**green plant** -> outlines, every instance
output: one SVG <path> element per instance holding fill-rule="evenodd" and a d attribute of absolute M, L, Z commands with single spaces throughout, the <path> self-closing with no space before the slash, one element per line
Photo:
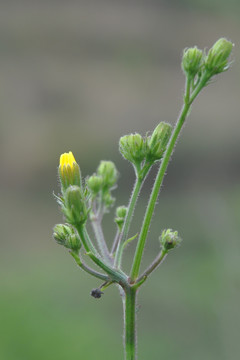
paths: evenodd
<path fill-rule="evenodd" d="M 96 298 L 100 298 L 103 290 L 112 284 L 117 284 L 121 293 L 124 306 L 124 322 L 125 360 L 136 360 L 136 296 L 139 289 L 149 276 L 161 263 L 168 253 L 181 242 L 177 232 L 170 229 L 163 230 L 160 239 L 160 250 L 152 264 L 140 274 L 140 267 L 144 249 L 154 210 L 162 182 L 177 139 L 189 112 L 192 104 L 202 89 L 209 83 L 213 76 L 225 71 L 229 68 L 229 58 L 233 44 L 223 38 L 217 41 L 210 50 L 206 53 L 196 47 L 185 49 L 183 53 L 182 68 L 186 76 L 186 80 L 183 106 L 174 129 L 169 124 L 162 122 L 156 127 L 152 134 L 148 134 L 144 137 L 137 133 L 123 136 L 120 140 L 119 149 L 124 158 L 131 162 L 134 168 L 136 177 L 134 188 L 127 207 L 121 206 L 117 208 L 115 220 L 117 227 L 117 232 L 110 251 L 107 246 L 101 225 L 103 216 L 113 206 L 114 200 L 112 194 L 118 178 L 118 173 L 114 164 L 110 161 L 102 161 L 95 174 L 89 177 L 83 182 L 78 164 L 71 152 L 62 154 L 60 158 L 59 173 L 61 184 L 61 194 L 56 198 L 66 219 L 66 224 L 57 224 L 54 229 L 54 237 L 57 242 L 67 248 L 80 268 L 102 281 L 101 285 L 90 293 Z M 159 163 L 159 169 L 148 203 L 139 234 L 128 239 L 128 235 L 138 197 L 144 182 L 154 163 Z M 126 245 L 137 237 L 137 244 L 130 274 L 126 274 L 122 268 L 122 258 Z M 82 260 L 82 251 L 86 254 L 90 260 L 100 268 L 101 272 L 96 271 Z M 95 235 L 95 243 L 89 236 L 86 225 L 89 219 Z"/>

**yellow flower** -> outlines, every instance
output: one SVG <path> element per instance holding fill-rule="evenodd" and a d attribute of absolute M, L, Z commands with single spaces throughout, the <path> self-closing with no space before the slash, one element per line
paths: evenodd
<path fill-rule="evenodd" d="M 69 186 L 76 185 L 80 187 L 81 187 L 81 177 L 79 165 L 77 163 L 72 152 L 71 151 L 67 153 L 63 153 L 60 157 L 59 168 L 59 174 L 62 187 L 62 192 L 64 193 Z"/>
<path fill-rule="evenodd" d="M 68 164 L 72 170 L 73 168 L 73 164 L 77 162 L 76 161 L 72 152 L 71 151 L 68 153 L 63 153 L 60 157 L 60 169 L 63 175 L 63 172 L 64 166 L 68 167 Z"/>

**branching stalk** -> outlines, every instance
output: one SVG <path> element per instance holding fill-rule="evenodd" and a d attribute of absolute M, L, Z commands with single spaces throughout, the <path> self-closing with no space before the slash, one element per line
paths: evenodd
<path fill-rule="evenodd" d="M 109 280 L 109 277 L 107 275 L 103 274 L 100 273 L 92 269 L 82 262 L 82 261 L 77 254 L 71 251 L 70 252 L 70 253 L 75 260 L 78 266 L 84 270 L 86 272 L 95 277 L 105 281 L 106 282 L 110 281 Z"/>
<path fill-rule="evenodd" d="M 167 252 L 162 250 L 152 263 L 143 273 L 140 277 L 137 278 L 136 283 L 140 283 L 147 277 L 163 262 L 167 255 Z"/>

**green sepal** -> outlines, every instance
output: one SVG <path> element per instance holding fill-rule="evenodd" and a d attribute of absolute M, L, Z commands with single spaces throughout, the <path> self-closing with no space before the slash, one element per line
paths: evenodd
<path fill-rule="evenodd" d="M 66 218 L 67 222 L 73 225 L 81 224 L 85 223 L 88 217 L 89 209 L 88 209 L 86 204 L 86 200 L 83 195 L 82 191 L 80 187 L 75 185 L 76 186 L 72 186 L 68 187 L 64 195 L 64 205 L 62 206 L 62 210 Z"/>
<path fill-rule="evenodd" d="M 61 189 L 63 194 L 64 194 L 68 187 L 71 186 L 75 185 L 80 187 L 81 189 L 82 185 L 81 178 L 81 174 L 79 165 L 75 162 L 72 165 L 72 166 L 69 164 L 65 164 L 61 167 L 59 164 L 59 171 L 58 171 L 61 184 Z"/>
<path fill-rule="evenodd" d="M 158 160 L 160 160 L 163 156 L 165 151 L 172 132 L 172 126 L 169 124 L 164 122 L 160 122 L 153 132 L 152 135 L 147 137 L 147 160 L 148 162 L 152 162 Z"/>
<path fill-rule="evenodd" d="M 138 170 L 146 156 L 146 145 L 145 141 L 141 135 L 137 133 L 134 134 L 132 134 L 126 135 L 120 138 L 119 145 L 119 150 L 123 157 L 135 165 Z"/>

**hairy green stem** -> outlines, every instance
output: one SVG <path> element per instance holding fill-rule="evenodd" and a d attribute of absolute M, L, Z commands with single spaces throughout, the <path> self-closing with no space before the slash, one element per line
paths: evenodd
<path fill-rule="evenodd" d="M 124 335 L 125 355 L 125 360 L 135 360 L 136 358 L 136 289 L 132 287 L 129 286 L 123 290 L 125 290 L 125 296 L 123 296 L 124 319 Z"/>
<path fill-rule="evenodd" d="M 147 174 L 152 164 L 148 164 L 145 168 L 141 176 L 137 175 L 137 176 L 132 194 L 129 203 L 126 217 L 124 222 L 123 227 L 118 240 L 118 244 L 116 252 L 115 261 L 115 266 L 118 267 L 120 266 L 121 258 L 121 243 L 125 241 L 127 239 L 128 233 L 133 215 L 137 200 L 143 184 Z"/>
<path fill-rule="evenodd" d="M 208 80 L 208 75 L 205 73 L 202 78 L 198 85 L 192 94 L 190 94 L 190 90 L 191 82 L 189 78 L 186 79 L 185 98 L 184 97 L 185 102 L 182 109 L 179 117 L 169 142 L 163 158 L 155 181 L 148 204 L 141 230 L 139 237 L 137 246 L 131 271 L 131 279 L 133 283 L 138 276 L 143 253 L 144 248 L 152 217 L 162 182 L 169 162 L 175 146 L 178 137 L 186 118 L 188 114 L 192 103 L 201 90 L 206 84 Z"/>
<path fill-rule="evenodd" d="M 144 281 L 148 275 L 149 276 L 163 261 L 166 257 L 167 256 L 167 252 L 162 250 L 152 263 L 144 272 L 136 281 L 136 283 L 141 283 L 143 279 Z"/>
<path fill-rule="evenodd" d="M 117 270 L 106 264 L 101 259 L 90 252 L 87 253 L 87 254 L 93 261 L 97 265 L 107 273 L 112 281 L 113 281 L 126 286 L 128 283 L 126 274 L 122 271 L 121 270 Z"/>
<path fill-rule="evenodd" d="M 169 162 L 171 156 L 177 139 L 182 127 L 185 120 L 190 107 L 190 105 L 186 104 L 182 108 L 181 114 L 170 139 L 163 159 L 153 187 L 149 202 L 147 208 L 144 219 L 141 229 L 132 267 L 131 274 L 131 278 L 133 281 L 138 277 L 141 261 L 146 239 L 150 225 L 153 213 L 158 196 L 161 185 Z"/>
<path fill-rule="evenodd" d="M 85 225 L 75 225 L 76 230 L 77 230 L 82 242 L 84 247 L 87 252 L 93 252 L 91 253 L 97 254 L 97 252 L 95 248 L 92 243 L 87 231 Z"/>
<path fill-rule="evenodd" d="M 93 276 L 105 281 L 109 281 L 109 277 L 107 275 L 103 274 L 100 273 L 90 268 L 85 264 L 82 261 L 77 254 L 72 251 L 70 251 L 71 256 L 72 255 L 76 262 L 78 266 L 86 272 Z"/>

